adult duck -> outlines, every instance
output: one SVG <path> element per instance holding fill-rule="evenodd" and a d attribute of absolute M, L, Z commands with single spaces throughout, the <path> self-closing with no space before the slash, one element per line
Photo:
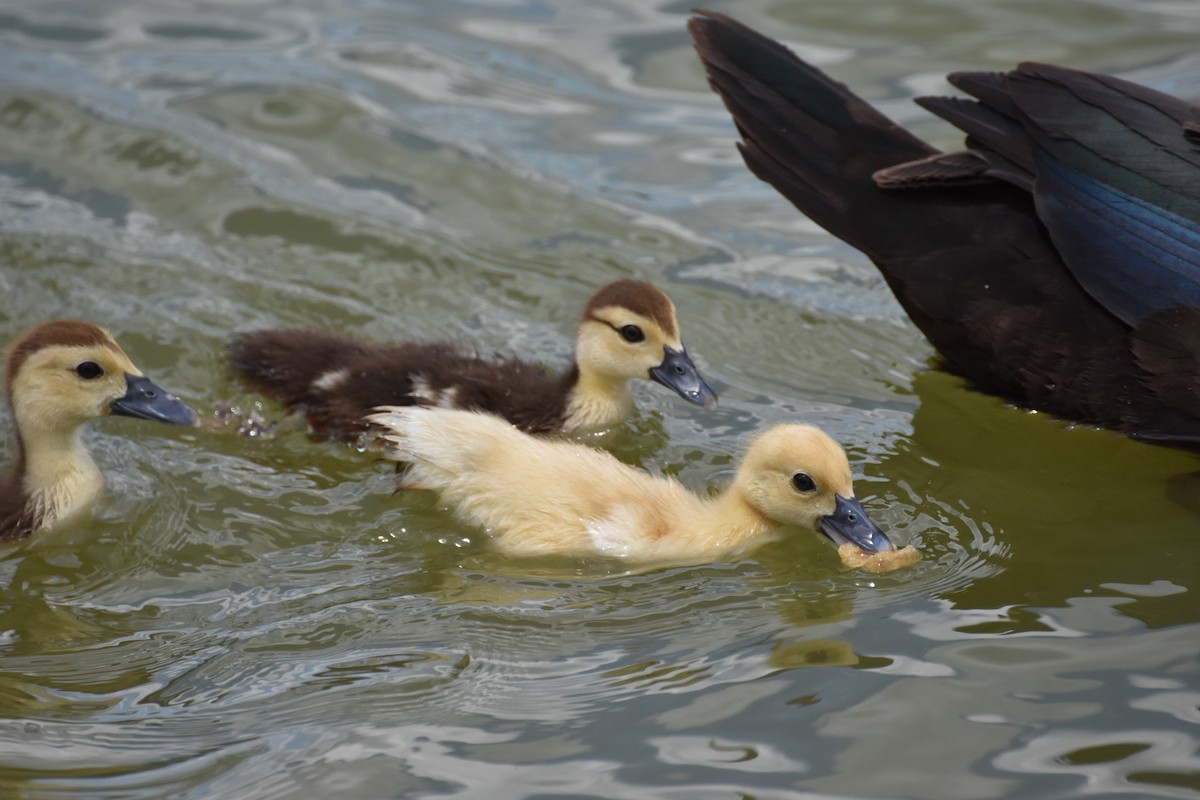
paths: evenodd
<path fill-rule="evenodd" d="M 634 405 L 628 382 L 635 379 L 649 379 L 665 385 L 693 404 L 713 409 L 718 396 L 701 377 L 683 345 L 674 306 L 664 292 L 647 282 L 627 279 L 611 283 L 598 290 L 587 303 L 577 325 L 574 363 L 561 374 L 549 374 L 543 367 L 512 357 L 485 358 L 452 344 L 416 342 L 389 345 L 369 343 L 345 335 L 309 330 L 267 330 L 244 334 L 231 347 L 231 368 L 249 386 L 304 416 L 314 436 L 355 444 L 366 430 L 365 416 L 377 405 L 416 405 L 478 410 L 496 414 L 527 432 L 594 430 L 614 425 L 632 413 Z"/>
<path fill-rule="evenodd" d="M 87 322 L 60 320 L 40 324 L 24 334 L 9 350 L 6 365 L 7 398 L 16 429 L 16 457 L 12 470 L 0 478 L 0 540 L 18 539 L 66 520 L 88 507 L 103 489 L 103 476 L 81 441 L 81 426 L 90 419 L 112 415 L 133 417 L 171 424 L 192 425 L 198 420 L 193 410 L 155 384 L 136 367 L 107 331 Z"/>
<path fill-rule="evenodd" d="M 465 411 L 384 406 L 367 418 L 377 427 L 387 456 L 407 465 L 401 488 L 433 490 L 466 521 L 483 528 L 500 549 L 516 555 L 599 555 L 647 564 L 699 563 L 742 553 L 771 539 L 778 526 L 790 524 L 817 529 L 858 556 L 882 554 L 892 569 L 897 558 L 911 563 L 917 553 L 909 547 L 899 552 L 868 516 L 854 493 L 850 469 L 842 447 L 814 425 L 780 424 L 760 433 L 749 445 L 731 486 L 717 497 L 699 497 L 669 478 L 651 476 L 619 461 L 609 453 L 566 440 L 531 437 L 494 415 Z"/>
<path fill-rule="evenodd" d="M 747 165 L 811 219 L 873 259 L 907 314 L 941 354 L 945 367 L 980 389 L 1065 419 L 1114 429 L 1138 438 L 1193 448 L 1200 446 L 1200 107 L 1118 78 L 1028 62 L 1007 73 L 958 73 L 949 80 L 976 99 L 922 98 L 918 102 L 968 133 L 965 152 L 942 153 L 912 136 L 858 97 L 776 42 L 720 14 L 705 11 L 688 24 L 711 85 L 729 108 L 742 138 L 739 148 Z"/>

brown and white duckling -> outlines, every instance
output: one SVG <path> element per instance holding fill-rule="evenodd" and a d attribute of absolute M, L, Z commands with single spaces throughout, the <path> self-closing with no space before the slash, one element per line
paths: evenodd
<path fill-rule="evenodd" d="M 838 545 L 848 542 L 869 553 L 894 550 L 887 536 L 873 524 L 854 494 L 848 461 L 841 447 L 817 427 L 797 424 L 776 425 L 757 436 L 746 451 L 731 487 L 714 498 L 698 497 L 670 478 L 654 477 L 618 461 L 611 454 L 576 443 L 528 436 L 495 416 L 463 411 L 391 406 L 370 415 L 389 458 L 408 463 L 402 488 L 433 490 L 465 520 L 488 531 L 501 549 L 516 554 L 598 554 L 642 563 L 699 563 L 738 553 L 769 540 L 775 527 L 789 523 L 820 530 Z"/>
<path fill-rule="evenodd" d="M 508 357 L 490 360 L 448 343 L 369 344 L 344 335 L 304 330 L 264 330 L 243 335 L 231 345 L 231 368 L 253 389 L 304 415 L 313 435 L 354 444 L 366 430 L 365 416 L 380 405 L 415 405 L 477 410 L 499 415 L 526 432 L 597 430 L 617 423 L 632 413 L 634 405 L 628 382 L 634 379 L 652 379 L 674 390 L 689 402 L 708 408 L 716 406 L 717 396 L 699 374 L 682 343 L 674 306 L 663 292 L 645 281 L 619 280 L 600 288 L 586 304 L 577 327 L 574 364 L 562 374 L 551 375 L 541 366 Z"/>
<path fill-rule="evenodd" d="M 195 425 L 197 418 L 195 412 L 141 373 L 106 330 L 89 323 L 67 319 L 40 324 L 24 334 L 9 350 L 6 371 L 7 398 L 15 422 L 17 447 L 14 468 L 0 479 L 0 540 L 21 538 L 55 524 L 87 507 L 103 489 L 103 477 L 81 441 L 80 426 L 92 418 L 113 415 L 136 417 L 170 424 Z"/>

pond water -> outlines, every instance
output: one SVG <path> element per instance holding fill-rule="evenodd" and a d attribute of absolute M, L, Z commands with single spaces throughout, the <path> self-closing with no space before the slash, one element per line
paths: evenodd
<path fill-rule="evenodd" d="M 947 798 L 1196 797 L 1200 791 L 1200 460 L 1010 408 L 935 370 L 934 354 L 865 259 L 810 224 L 740 165 L 728 116 L 707 87 L 684 31 L 691 3 L 638 0 L 347 1 L 7 0 L 0 15 L 0 339 L 58 315 L 106 324 L 145 371 L 206 414 L 206 431 L 106 419 L 86 434 L 110 485 L 92 520 L 0 551 L 0 796 L 18 798 Z M 808 420 L 846 444 L 867 509 L 896 540 L 919 546 L 923 561 L 883 577 L 841 569 L 829 544 L 802 529 L 735 562 L 631 574 L 607 561 L 506 559 L 424 494 L 393 494 L 395 475 L 372 456 L 289 432 L 249 439 L 214 418 L 218 405 L 279 415 L 227 377 L 223 348 L 235 330 L 308 324 L 380 339 L 443 338 L 564 365 L 576 314 L 594 286 L 626 275 L 654 280 L 674 297 L 689 347 L 723 399 L 710 414 L 648 384 L 638 387 L 640 416 L 596 440 L 626 461 L 673 474 L 699 491 L 727 480 L 746 437 L 771 421 Z M 940 76 L 956 68 L 1003 69 L 1027 57 L 1124 75 L 1189 98 L 1200 98 L 1200 6 L 1143 0 L 745 2 L 713 5 L 789 43 L 934 143 L 952 148 L 957 137 L 908 101 L 913 94 L 949 91 Z"/>

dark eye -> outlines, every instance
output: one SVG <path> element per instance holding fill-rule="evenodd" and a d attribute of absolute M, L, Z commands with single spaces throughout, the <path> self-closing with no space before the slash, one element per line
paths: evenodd
<path fill-rule="evenodd" d="M 636 325 L 630 324 L 622 327 L 619 331 L 624 340 L 630 343 L 639 343 L 645 340 L 645 334 L 641 328 Z"/>
<path fill-rule="evenodd" d="M 798 491 L 806 493 L 816 491 L 816 485 L 813 479 L 808 474 L 800 472 L 793 475 L 792 482 L 794 486 Z"/>
<path fill-rule="evenodd" d="M 93 361 L 85 361 L 76 366 L 75 373 L 81 378 L 87 380 L 93 380 L 104 375 L 104 370 L 100 365 Z"/>

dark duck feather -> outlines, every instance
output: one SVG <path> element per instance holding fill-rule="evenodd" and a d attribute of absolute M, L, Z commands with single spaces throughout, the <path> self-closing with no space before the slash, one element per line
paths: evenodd
<path fill-rule="evenodd" d="M 391 345 L 369 343 L 345 335 L 307 330 L 266 330 L 244 334 L 231 345 L 231 368 L 250 387 L 304 416 L 314 436 L 354 444 L 367 429 L 366 416 L 381 405 L 423 405 L 484 411 L 500 416 L 526 432 L 593 429 L 615 424 L 633 410 L 627 381 L 637 378 L 652 379 L 671 388 L 692 403 L 712 408 L 717 397 L 703 380 L 683 347 L 673 304 L 659 289 L 644 281 L 622 280 L 604 286 L 591 297 L 578 323 L 575 362 L 561 374 L 550 374 L 541 366 L 510 357 L 485 358 L 452 344 L 411 342 Z"/>
<path fill-rule="evenodd" d="M 904 309 L 939 352 L 946 368 L 983 390 L 1072 421 L 1112 428 L 1143 439 L 1189 447 L 1200 447 L 1200 107 L 1120 79 L 1029 62 L 1008 73 L 959 73 L 950 80 L 976 99 L 924 98 L 918 102 L 968 133 L 965 152 L 942 153 L 912 136 L 848 90 L 774 41 L 720 14 L 703 11 L 688 25 L 712 86 L 729 108 L 743 140 L 738 146 L 748 167 L 817 223 L 872 258 Z"/>
<path fill-rule="evenodd" d="M 12 469 L 0 478 L 0 540 L 18 539 L 62 521 L 87 507 L 103 488 L 102 476 L 81 442 L 78 429 L 88 420 L 109 415 L 129 416 L 171 424 L 195 425 L 197 418 L 191 409 L 152 382 L 136 368 L 107 331 L 89 323 L 67 319 L 40 324 L 24 334 L 11 348 L 6 359 L 6 395 L 16 431 L 16 456 Z"/>

